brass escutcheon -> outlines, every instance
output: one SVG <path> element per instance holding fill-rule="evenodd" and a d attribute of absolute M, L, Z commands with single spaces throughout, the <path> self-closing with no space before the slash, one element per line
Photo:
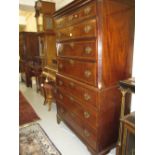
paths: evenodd
<path fill-rule="evenodd" d="M 85 77 L 88 78 L 91 76 L 91 71 L 87 70 L 84 72 Z"/>
<path fill-rule="evenodd" d="M 72 88 L 76 85 L 72 82 L 69 83 L 70 87 L 72 87 Z"/>
<path fill-rule="evenodd" d="M 86 33 L 90 32 L 90 31 L 92 28 L 92 26 L 90 25 L 86 25 L 84 28 L 84 32 Z"/>
<path fill-rule="evenodd" d="M 84 10 L 84 14 L 87 15 L 90 13 L 91 9 L 91 7 L 86 7 Z"/>
<path fill-rule="evenodd" d="M 85 118 L 89 118 L 90 116 L 91 115 L 87 112 L 84 112 L 84 116 Z"/>
<path fill-rule="evenodd" d="M 90 135 L 90 134 L 86 129 L 84 131 L 84 135 L 87 137 L 91 136 Z"/>
<path fill-rule="evenodd" d="M 91 96 L 90 98 L 90 95 L 87 93 L 84 94 L 84 98 L 86 101 L 90 100 Z"/>
<path fill-rule="evenodd" d="M 88 46 L 85 48 L 85 53 L 88 54 L 90 54 L 92 52 L 92 48 Z"/>
<path fill-rule="evenodd" d="M 70 59 L 72 60 L 69 60 L 69 63 L 72 65 L 74 65 L 74 60 Z"/>

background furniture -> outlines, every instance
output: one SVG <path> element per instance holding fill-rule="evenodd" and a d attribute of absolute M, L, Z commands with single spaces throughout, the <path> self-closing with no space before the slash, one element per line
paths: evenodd
<path fill-rule="evenodd" d="M 37 65 L 36 58 L 36 56 L 39 56 L 39 48 L 38 37 L 37 33 L 33 32 L 20 32 L 19 35 L 19 55 L 20 59 L 19 62 L 19 66 L 21 74 L 22 81 L 26 81 L 25 82 L 27 86 L 27 87 L 32 86 L 31 81 L 31 77 L 33 76 L 33 72 L 32 74 L 31 69 L 33 65 Z"/>
<path fill-rule="evenodd" d="M 130 127 L 131 129 L 132 127 L 131 132 L 134 133 L 134 118 L 135 116 L 133 112 L 132 114 L 128 116 L 130 117 L 126 116 L 124 115 L 126 115 L 130 113 L 130 110 L 128 111 L 126 111 L 126 97 L 127 93 L 135 93 L 135 79 L 133 78 L 128 78 L 130 79 L 122 80 L 119 82 L 120 88 L 122 95 L 121 111 L 120 115 L 120 119 L 119 136 L 117 145 L 116 154 L 119 155 L 125 155 L 130 153 L 126 153 L 125 154 L 125 149 L 128 152 L 130 152 L 131 153 L 128 147 L 127 150 L 125 148 L 125 138 L 127 138 L 127 132 L 125 128 L 129 128 L 130 131 Z M 124 128 L 123 130 L 123 123 L 125 127 Z M 127 122 L 130 121 L 129 123 Z M 133 143 L 132 146 L 133 148 Z M 128 108 L 130 109 L 130 107 Z M 123 117 L 125 116 L 125 118 Z M 131 124 L 131 128 L 130 126 Z M 127 139 L 126 140 L 127 142 Z"/>
<path fill-rule="evenodd" d="M 52 15 L 54 13 L 55 9 L 55 3 L 49 2 L 39 0 L 35 2 L 35 15 L 36 19 L 37 31 L 40 32 L 50 31 L 52 30 L 53 32 L 54 27 Z"/>
<path fill-rule="evenodd" d="M 41 89 L 45 99 L 44 104 L 48 103 L 49 107 L 49 111 L 51 108 L 51 104 L 54 99 L 54 92 L 56 88 L 55 80 L 56 78 L 57 67 L 56 52 L 56 39 L 54 30 L 54 26 L 52 14 L 54 13 L 55 9 L 55 3 L 42 1 L 38 0 L 40 1 L 36 1 L 35 6 L 36 16 L 36 22 L 38 31 L 39 43 L 39 52 L 43 62 L 42 73 L 40 78 L 39 85 L 41 85 L 40 89 Z"/>
<path fill-rule="evenodd" d="M 57 90 L 56 100 L 57 106 L 57 118 L 58 124 L 62 120 L 68 125 L 87 146 L 92 154 L 105 154 L 116 145 L 118 137 L 119 121 L 119 117 L 121 102 L 121 95 L 117 87 L 120 80 L 131 77 L 132 69 L 133 46 L 134 38 L 134 0 L 126 0 L 122 1 L 110 0 L 77 0 L 79 1 L 74 1 L 57 11 L 53 14 L 56 30 L 58 72 L 56 76 Z"/>
<path fill-rule="evenodd" d="M 134 112 L 126 116 L 121 120 L 123 125 L 122 140 L 122 154 L 120 155 L 135 155 L 135 114 Z"/>

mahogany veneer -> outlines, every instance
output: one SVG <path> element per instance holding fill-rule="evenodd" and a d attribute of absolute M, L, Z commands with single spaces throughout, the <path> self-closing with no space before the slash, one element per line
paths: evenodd
<path fill-rule="evenodd" d="M 134 0 L 79 0 L 72 2 L 61 9 L 55 12 L 53 16 L 56 27 L 56 34 L 58 65 L 58 72 L 56 76 L 57 92 L 56 96 L 57 108 L 57 118 L 58 124 L 62 120 L 68 125 L 87 146 L 91 153 L 96 155 L 99 154 L 105 154 L 116 145 L 118 137 L 119 117 L 120 113 L 121 95 L 118 89 L 118 81 L 131 77 L 132 73 L 133 46 L 134 38 Z M 129 104 L 130 98 L 125 102 Z"/>

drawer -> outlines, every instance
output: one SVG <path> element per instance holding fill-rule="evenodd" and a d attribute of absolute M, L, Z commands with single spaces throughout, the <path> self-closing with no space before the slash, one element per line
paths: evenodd
<path fill-rule="evenodd" d="M 84 58 L 94 60 L 98 59 L 97 58 L 97 50 L 96 41 L 85 41 L 81 42 L 77 42 L 61 43 L 57 43 L 58 56 L 63 57 L 79 58 L 83 59 Z"/>
<path fill-rule="evenodd" d="M 69 26 L 69 27 L 57 30 L 56 34 L 57 38 L 57 41 L 67 40 L 80 38 L 89 37 L 95 37 L 96 35 L 96 19 L 90 19 L 92 20 L 88 20 L 83 22 L 79 24 L 77 24 L 73 26 Z"/>
<path fill-rule="evenodd" d="M 95 149 L 96 149 L 97 145 L 96 143 L 97 141 L 97 134 L 96 130 L 95 130 L 84 123 L 80 118 L 76 117 L 73 113 L 69 112 L 67 108 L 63 106 L 59 101 L 57 104 L 57 109 L 58 113 L 63 120 L 70 126 L 72 130 L 81 137 L 83 141 Z"/>
<path fill-rule="evenodd" d="M 56 76 L 56 81 L 57 87 L 63 89 L 70 94 L 71 94 L 81 102 L 82 102 L 87 106 L 92 106 L 96 108 L 97 108 L 97 91 L 94 91 L 96 90 L 89 88 L 91 87 L 87 88 L 86 87 L 70 79 L 66 79 L 66 78 L 59 75 Z"/>
<path fill-rule="evenodd" d="M 96 63 L 94 62 L 86 62 L 77 60 L 69 59 L 59 58 L 58 61 L 58 72 L 61 74 L 63 74 L 78 80 L 89 84 L 92 85 L 96 86 L 97 81 L 96 80 Z"/>
<path fill-rule="evenodd" d="M 89 107 L 87 105 L 87 107 L 80 105 L 82 104 L 78 102 L 75 98 L 71 96 L 59 89 L 58 89 L 56 97 L 56 100 L 60 102 L 67 108 L 69 112 L 75 115 L 85 122 L 89 124 L 91 127 L 96 129 L 97 125 L 97 111 L 93 110 Z"/>
<path fill-rule="evenodd" d="M 96 16 L 96 2 L 94 2 L 90 3 L 90 4 L 79 9 L 73 13 L 70 14 L 62 17 L 58 19 L 55 19 L 55 22 L 56 28 L 61 28 L 74 23 L 78 22 L 87 18 L 90 18 Z"/>

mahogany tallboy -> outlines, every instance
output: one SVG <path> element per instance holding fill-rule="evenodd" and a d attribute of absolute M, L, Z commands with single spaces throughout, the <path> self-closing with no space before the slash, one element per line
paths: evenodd
<path fill-rule="evenodd" d="M 56 81 L 58 89 L 56 97 L 57 109 L 57 118 L 58 124 L 62 120 L 68 125 L 87 146 L 91 153 L 96 155 L 99 154 L 105 154 L 116 145 L 118 137 L 119 120 L 121 101 L 121 95 L 118 89 L 118 81 L 131 77 L 132 73 L 133 46 L 134 40 L 134 0 L 76 0 L 57 11 L 53 15 L 56 28 L 57 57 L 58 65 L 58 72 L 56 76 Z"/>

